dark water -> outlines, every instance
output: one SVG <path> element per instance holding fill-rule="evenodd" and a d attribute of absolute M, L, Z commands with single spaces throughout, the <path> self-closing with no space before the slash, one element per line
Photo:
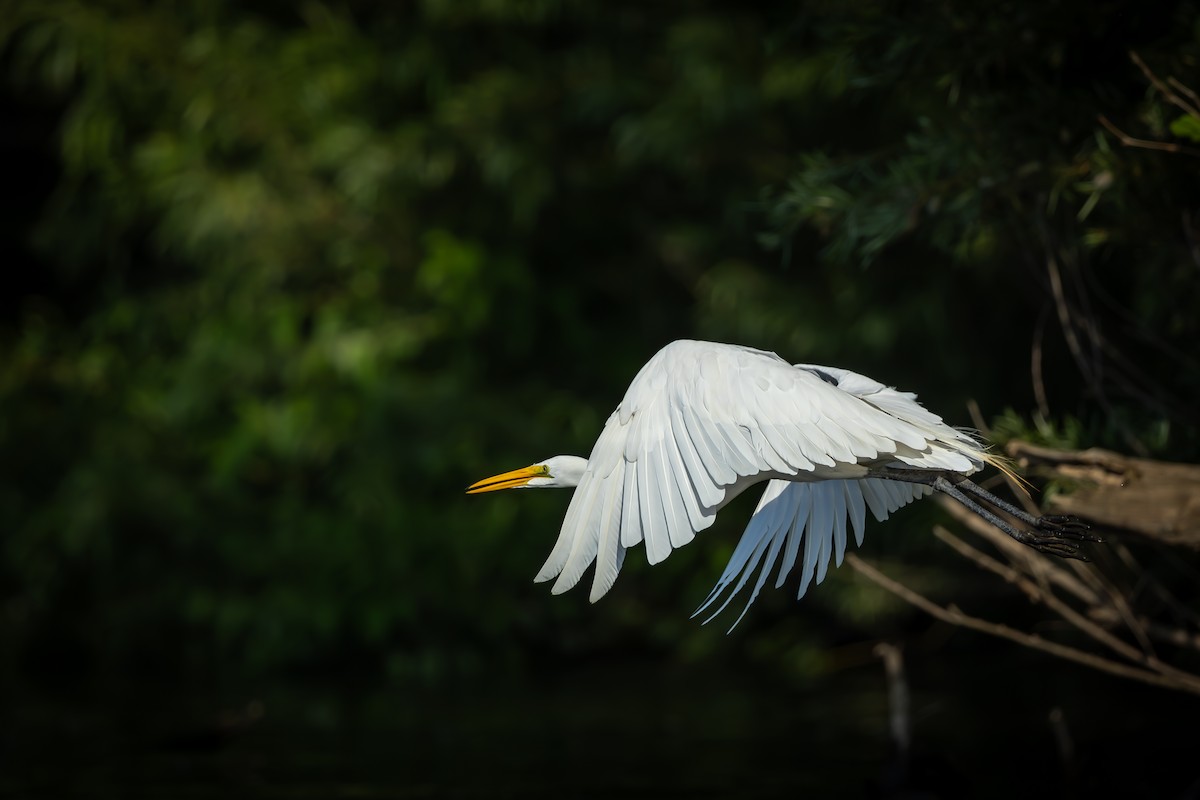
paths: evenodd
<path fill-rule="evenodd" d="M 700 674 L 675 666 L 631 664 L 566 671 L 538 679 L 471 680 L 447 686 L 288 685 L 217 699 L 134 687 L 69 701 L 27 695 L 4 710 L 2 793 L 4 797 L 205 798 L 244 796 L 292 798 L 793 797 L 926 797 L 1091 796 L 1200 797 L 1200 702 L 1076 672 L 1039 682 L 1024 663 L 1014 664 L 1029 681 L 974 677 L 958 663 L 953 670 L 927 663 L 912 688 L 913 754 L 905 770 L 895 757 L 888 731 L 888 699 L 881 669 L 875 663 L 847 669 L 800 689 L 734 669 Z M 1065 755 L 1049 716 L 1056 707 L 1071 743 Z"/>

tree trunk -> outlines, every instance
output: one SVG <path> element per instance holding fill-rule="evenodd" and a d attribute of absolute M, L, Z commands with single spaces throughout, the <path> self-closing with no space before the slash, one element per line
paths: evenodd
<path fill-rule="evenodd" d="M 1068 493 L 1054 494 L 1049 501 L 1050 511 L 1083 517 L 1099 526 L 1131 532 L 1160 543 L 1200 549 L 1200 466 L 1129 457 L 1099 449 L 1079 451 L 1057 450 L 1014 440 L 1007 447 L 1007 452 L 1023 467 L 1050 478 L 1077 482 L 1080 487 Z"/>

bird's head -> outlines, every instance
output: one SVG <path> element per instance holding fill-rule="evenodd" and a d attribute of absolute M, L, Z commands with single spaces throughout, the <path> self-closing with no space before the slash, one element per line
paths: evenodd
<path fill-rule="evenodd" d="M 576 456 L 558 455 L 547 459 L 539 463 L 486 478 L 471 485 L 467 490 L 467 494 L 473 494 L 513 488 L 567 488 L 577 486 L 586 469 L 587 460 Z"/>

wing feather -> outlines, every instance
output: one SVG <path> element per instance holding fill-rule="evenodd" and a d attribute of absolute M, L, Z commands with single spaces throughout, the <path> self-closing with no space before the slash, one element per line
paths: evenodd
<path fill-rule="evenodd" d="M 664 472 L 669 489 L 663 498 L 664 505 L 671 507 L 667 515 L 669 540 L 674 549 L 687 545 L 693 539 L 701 524 L 699 508 L 699 504 L 692 489 L 674 439 L 668 438 L 663 441 L 662 458 L 664 465 Z"/>
<path fill-rule="evenodd" d="M 818 543 L 818 552 L 815 582 L 819 586 L 825 579 L 832 553 L 835 520 L 834 515 L 835 511 L 830 482 L 813 485 L 814 509 L 809 532 Z"/>
<path fill-rule="evenodd" d="M 844 482 L 833 482 L 828 485 L 834 524 L 833 537 L 835 565 L 840 567 L 843 561 L 847 544 L 847 506 Z"/>
<path fill-rule="evenodd" d="M 599 481 L 590 481 L 585 484 L 581 483 L 582 492 L 577 491 L 571 503 L 580 502 L 579 512 L 575 520 L 575 529 L 571 533 L 571 547 L 567 558 L 551 590 L 553 594 L 561 594 L 577 584 L 587 566 L 594 560 L 598 549 L 598 537 L 592 535 L 588 529 L 599 521 L 592 516 L 597 496 L 603 492 L 603 483 Z"/>
<path fill-rule="evenodd" d="M 684 409 L 676 407 L 673 411 L 672 429 L 677 450 L 686 468 L 686 472 L 689 478 L 688 483 L 699 502 L 700 508 L 712 512 L 724 499 L 724 491 L 717 482 L 718 478 L 704 462 L 715 460 L 709 449 L 704 434 L 694 429 L 685 418 Z M 693 524 L 711 524 L 712 513 L 701 516 L 701 521 L 693 520 Z M 737 478 L 730 471 L 727 483 L 731 483 Z"/>
<path fill-rule="evenodd" d="M 812 496 L 810 492 L 790 492 L 796 499 L 793 509 L 793 517 L 787 533 L 787 545 L 776 583 L 774 588 L 781 588 L 796 561 L 806 524 L 811 511 Z M 787 488 L 788 483 L 780 481 L 776 481 L 771 484 L 781 484 L 780 491 Z"/>
<path fill-rule="evenodd" d="M 814 535 L 813 520 L 817 504 L 817 498 L 813 497 L 810 486 L 810 512 L 808 518 L 804 520 L 805 535 L 803 545 L 803 559 L 801 567 L 800 582 L 797 594 L 798 600 L 804 596 L 815 574 L 820 548 L 819 536 Z"/>
<path fill-rule="evenodd" d="M 928 486 L 872 478 L 815 482 L 770 481 L 753 516 L 719 580 L 696 614 L 721 603 L 705 622 L 720 614 L 749 581 L 756 568 L 760 573 L 746 606 L 752 604 L 777 560 L 781 558 L 776 587 L 782 586 L 799 560 L 800 583 L 796 597 L 802 598 L 812 583 L 820 584 L 825 579 L 831 559 L 840 567 L 847 547 L 849 526 L 855 530 L 856 543 L 861 546 L 867 506 L 884 516 L 928 492 Z"/>
<path fill-rule="evenodd" d="M 578 489 L 574 495 L 566 513 L 559 535 L 553 548 L 547 559 L 535 577 L 535 582 L 543 582 L 551 580 L 560 574 L 567 562 L 575 542 L 577 524 L 584 501 L 582 494 Z M 582 480 L 580 488 L 584 488 Z"/>
<path fill-rule="evenodd" d="M 705 503 L 701 495 L 707 489 L 712 490 L 705 480 L 700 480 L 700 485 L 706 489 L 698 488 L 696 475 L 705 476 L 705 470 L 696 462 L 697 458 L 695 450 L 679 422 L 673 418 L 672 423 L 672 437 L 666 443 L 674 478 L 683 508 L 689 524 L 689 532 L 693 534 L 707 527 L 709 523 L 704 513 Z"/>
<path fill-rule="evenodd" d="M 791 499 L 786 496 L 786 490 L 765 491 L 765 492 L 731 560 L 718 584 L 727 584 L 741 574 L 739 582 L 726 599 L 705 622 L 720 614 L 751 578 L 755 568 L 772 541 L 778 538 L 779 529 L 790 522 L 787 511 Z M 718 598 L 719 592 L 715 590 L 706 602 L 692 615 L 701 613 Z M 777 482 L 785 486 L 785 482 Z"/>
<path fill-rule="evenodd" d="M 772 481 L 767 486 L 746 529 L 735 548 L 726 568 L 707 598 L 692 616 L 696 616 L 706 610 L 726 586 L 730 584 L 745 567 L 760 538 L 771 535 L 774 530 L 773 525 L 780 512 L 779 504 L 788 500 L 779 500 L 790 484 L 785 481 Z"/>
<path fill-rule="evenodd" d="M 843 484 L 844 493 L 857 546 L 861 547 L 864 540 L 866 507 L 864 499 L 865 487 L 861 485 L 866 481 L 859 481 L 857 487 L 850 483 Z M 838 562 L 840 566 L 842 560 L 839 555 Z"/>
<path fill-rule="evenodd" d="M 669 533 L 666 528 L 666 518 L 662 499 L 664 479 L 662 475 L 656 448 L 639 459 L 641 467 L 638 474 L 639 480 L 639 499 L 641 507 L 644 539 L 649 563 L 656 564 L 665 559 L 670 552 Z"/>
<path fill-rule="evenodd" d="M 591 602 L 595 602 L 609 590 L 615 581 L 623 561 L 624 549 L 621 544 L 620 522 L 623 505 L 624 478 L 625 462 L 623 458 L 617 460 L 616 471 L 603 483 L 610 496 L 604 497 L 599 528 L 599 541 L 596 559 L 596 569 L 589 598 Z"/>
<path fill-rule="evenodd" d="M 680 412 L 690 439 L 696 449 L 696 454 L 710 479 L 705 485 L 715 490 L 706 502 L 707 507 L 715 509 L 724 497 L 724 489 L 718 488 L 733 484 L 738 479 L 738 474 L 728 463 L 721 448 L 717 443 L 721 437 L 708 417 L 699 415 L 694 407 L 689 404 L 682 407 Z"/>
<path fill-rule="evenodd" d="M 862 494 L 872 514 L 878 522 L 883 522 L 889 517 L 887 492 L 878 484 L 882 482 L 878 479 L 870 478 L 860 481 Z"/>
<path fill-rule="evenodd" d="M 718 422 L 714 420 L 713 428 L 718 434 L 723 445 L 723 452 L 731 467 L 739 477 L 751 475 L 769 469 L 756 452 L 750 439 L 749 428 L 741 428 L 731 422 Z"/>
<path fill-rule="evenodd" d="M 642 543 L 643 531 L 639 499 L 638 462 L 626 461 L 622 502 L 622 512 L 619 522 L 621 546 L 627 549 Z"/>
<path fill-rule="evenodd" d="M 775 563 L 785 538 L 782 534 L 769 537 L 769 548 L 766 554 L 755 585 L 742 611 L 729 629 L 730 632 L 742 620 L 761 591 Z M 777 520 L 777 523 L 782 523 L 782 528 L 786 531 L 789 527 L 784 520 Z"/>

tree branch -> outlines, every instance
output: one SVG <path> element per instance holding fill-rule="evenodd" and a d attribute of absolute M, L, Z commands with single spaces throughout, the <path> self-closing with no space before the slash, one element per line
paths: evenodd
<path fill-rule="evenodd" d="M 1124 664 L 1081 650 L 1047 640 L 1035 634 L 1025 633 L 1007 626 L 968 615 L 955 606 L 943 607 L 888 577 L 852 552 L 845 559 L 854 570 L 882 588 L 939 620 L 1017 643 L 1023 646 L 1038 650 L 1111 674 L 1166 688 L 1174 689 L 1200 695 L 1200 679 L 1191 678 L 1183 679 Z"/>
<path fill-rule="evenodd" d="M 1154 655 L 1138 649 L 1113 635 L 1095 622 L 1081 614 L 1047 589 L 1043 589 L 1017 571 L 1003 565 L 967 544 L 942 526 L 934 526 L 935 535 L 962 555 L 1021 589 L 1029 596 L 1032 602 L 1039 603 L 1052 610 L 1077 629 L 1121 656 L 1160 674 L 1172 676 L 1184 681 L 1195 680 L 1200 687 L 1200 679 L 1162 662 Z"/>
<path fill-rule="evenodd" d="M 1185 87 L 1173 77 L 1168 77 L 1166 84 L 1154 73 L 1135 51 L 1130 51 L 1129 55 L 1131 59 L 1139 68 L 1147 79 L 1164 97 L 1170 103 L 1192 116 L 1200 117 L 1200 110 L 1186 102 L 1176 94 L 1168 84 L 1179 87 L 1193 99 L 1196 95 Z"/>
<path fill-rule="evenodd" d="M 1140 139 L 1130 136 L 1119 129 L 1102 114 L 1098 116 L 1098 121 L 1126 147 L 1131 147 L 1179 154 L 1196 157 L 1200 157 L 1200 150 L 1174 143 Z"/>

